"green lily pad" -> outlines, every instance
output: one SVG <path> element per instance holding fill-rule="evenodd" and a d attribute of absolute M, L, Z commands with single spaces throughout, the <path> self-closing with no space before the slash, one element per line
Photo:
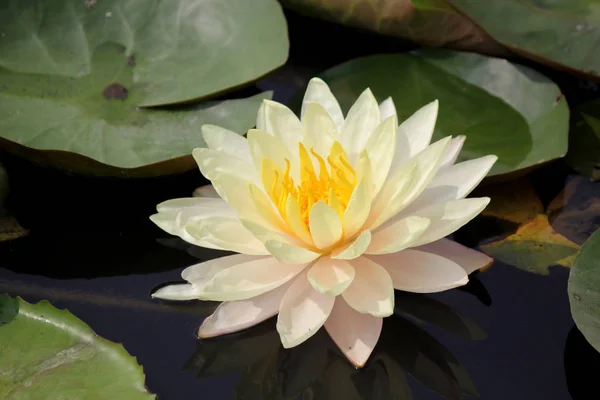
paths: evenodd
<path fill-rule="evenodd" d="M 585 242 L 576 258 L 569 277 L 568 290 L 572 316 L 577 326 L 589 342 L 596 350 L 600 351 L 600 230 L 597 231 Z"/>
<path fill-rule="evenodd" d="M 397 109 L 399 120 L 404 120 L 422 106 L 436 99 L 441 103 L 433 140 L 447 136 L 467 135 L 459 160 L 469 159 L 495 153 L 499 158 L 489 175 L 497 175 L 530 168 L 550 160 L 564 156 L 567 150 L 569 110 L 567 104 L 558 87 L 542 75 L 528 68 L 512 64 L 505 60 L 468 53 L 455 52 L 446 50 L 423 50 L 412 53 L 377 55 L 355 59 L 328 70 L 322 75 L 346 112 L 365 87 L 370 87 L 377 99 L 383 101 L 388 95 L 392 97 Z"/>
<path fill-rule="evenodd" d="M 571 129 L 569 137 L 569 150 L 566 157 L 567 163 L 579 173 L 595 180 L 600 179 L 600 100 L 594 100 L 580 106 L 577 110 Z"/>
<path fill-rule="evenodd" d="M 46 90 L 32 89 L 28 96 L 62 99 L 72 98 L 74 103 L 85 102 L 93 109 L 110 108 L 113 114 L 123 113 L 122 107 L 108 106 L 102 96 L 102 90 L 112 83 L 117 83 L 125 87 L 134 105 L 151 106 L 184 102 L 208 96 L 254 80 L 283 64 L 288 53 L 287 25 L 280 6 L 275 0 L 255 0 L 251 1 L 227 0 L 8 0 L 0 4 L 0 67 L 12 72 L 27 75 L 10 79 L 28 80 L 42 86 Z M 119 56 L 98 50 L 111 43 L 119 50 Z M 6 94 L 18 95 L 14 90 L 0 89 Z"/>
<path fill-rule="evenodd" d="M 599 78 L 600 74 L 600 54 L 597 50 L 600 43 L 600 3 L 592 0 L 490 0 L 484 1 L 462 0 L 450 0 L 459 10 L 463 12 L 502 44 L 526 57 L 552 65 L 584 73 Z"/>
<path fill-rule="evenodd" d="M 84 98 L 79 99 L 68 86 L 57 85 L 52 87 L 61 88 L 67 97 L 58 101 L 56 97 L 43 99 L 45 77 L 3 74 L 0 70 L 0 86 L 9 86 L 0 95 L 0 146 L 14 153 L 37 162 L 80 174 L 125 177 L 138 177 L 174 174 L 193 169 L 195 164 L 190 154 L 194 148 L 206 146 L 199 128 L 204 124 L 215 124 L 243 134 L 254 125 L 258 108 L 264 98 L 270 98 L 271 93 L 263 93 L 249 98 L 203 103 L 176 110 L 150 110 L 136 107 L 132 100 L 110 100 L 103 104 Z M 21 92 L 32 92 L 37 96 L 25 97 L 9 94 Z M 111 45 L 102 49 L 106 51 L 115 50 Z M 59 80 L 71 78 L 53 77 Z"/>
<path fill-rule="evenodd" d="M 0 366 L 0 398 L 9 400 L 42 399 L 52 398 L 59 399 L 122 399 L 135 400 L 156 399 L 154 395 L 148 392 L 144 384 L 144 374 L 134 357 L 130 356 L 122 346 L 98 337 L 87 325 L 66 310 L 58 310 L 45 300 L 34 305 L 20 299 L 13 299 L 5 295 L 0 295 L 0 352 L 2 359 Z"/>

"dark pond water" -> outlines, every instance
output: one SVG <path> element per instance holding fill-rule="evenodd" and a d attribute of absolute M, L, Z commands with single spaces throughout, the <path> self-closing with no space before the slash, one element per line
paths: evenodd
<path fill-rule="evenodd" d="M 58 308 L 67 308 L 93 328 L 101 336 L 122 344 L 145 367 L 148 388 L 162 399 L 296 399 L 304 392 L 303 399 L 454 399 L 478 394 L 484 400 L 599 399 L 596 381 L 600 367 L 600 355 L 591 348 L 574 325 L 570 313 L 567 292 L 568 268 L 552 265 L 544 276 L 499 261 L 487 271 L 476 275 L 465 288 L 429 296 L 397 293 L 397 315 L 386 319 L 382 337 L 368 365 L 360 372 L 347 365 L 325 334 L 318 334 L 296 349 L 282 350 L 272 320 L 242 333 L 215 340 L 199 341 L 194 331 L 216 304 L 196 302 L 181 304 L 162 303 L 148 297 L 153 289 L 166 282 L 178 281 L 182 267 L 223 254 L 192 247 L 156 229 L 147 219 L 157 203 L 168 198 L 189 196 L 193 189 L 204 182 L 197 171 L 175 177 L 126 181 L 78 177 L 51 170 L 1 154 L 12 180 L 11 208 L 22 224 L 31 230 L 29 236 L 0 244 L 0 292 L 18 295 L 31 302 L 47 298 Z M 260 82 L 259 88 L 275 89 L 278 101 L 289 101 L 297 87 L 313 74 L 336 63 L 364 54 L 408 49 L 408 45 L 290 15 L 292 50 L 289 65 Z M 600 198 L 598 185 L 573 176 L 573 172 L 559 160 L 520 180 L 531 185 L 545 208 L 573 179 L 579 181 L 577 193 L 549 216 L 555 230 L 579 244 L 600 222 L 600 215 L 588 200 Z M 472 246 L 509 235 L 519 227 L 482 216 L 467 226 L 455 239 Z M 572 104 L 597 96 L 595 84 L 543 70 L 558 82 Z M 481 191 L 497 190 L 499 184 L 490 184 Z M 239 92 L 240 96 L 259 89 L 247 88 Z"/>

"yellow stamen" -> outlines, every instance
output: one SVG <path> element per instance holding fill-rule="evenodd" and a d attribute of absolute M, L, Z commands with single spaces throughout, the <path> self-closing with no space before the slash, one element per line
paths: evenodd
<path fill-rule="evenodd" d="M 327 162 L 311 148 L 309 153 L 303 144 L 299 142 L 299 162 L 300 181 L 298 185 L 290 175 L 291 169 L 290 161 L 286 159 L 285 171 L 283 171 L 271 160 L 263 159 L 262 164 L 261 176 L 264 186 L 273 202 L 277 207 L 282 218 L 288 224 L 286 207 L 288 203 L 288 195 L 298 204 L 301 219 L 309 232 L 309 216 L 313 205 L 319 201 L 324 201 L 342 218 L 357 181 L 356 172 L 349 162 L 347 155 L 340 143 L 335 141 L 327 158 Z M 319 168 L 319 173 L 317 177 L 313 165 L 313 158 L 317 161 Z M 295 231 L 299 229 L 296 223 Z"/>

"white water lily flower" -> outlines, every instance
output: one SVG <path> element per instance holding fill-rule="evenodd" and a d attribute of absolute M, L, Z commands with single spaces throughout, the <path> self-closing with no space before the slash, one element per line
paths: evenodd
<path fill-rule="evenodd" d="M 498 157 L 492 155 L 454 164 L 465 137 L 445 138 L 430 145 L 438 110 L 437 101 L 427 104 L 398 127 L 395 107 L 390 97 L 379 106 L 369 88 L 363 92 L 345 117 L 336 99 L 323 80 L 311 79 L 304 98 L 300 120 L 284 105 L 266 99 L 258 112 L 257 128 L 249 131 L 246 138 L 217 126 L 206 125 L 201 128 L 208 147 L 196 149 L 192 152 L 203 175 L 207 177 L 220 197 L 197 197 L 170 200 L 160 204 L 151 219 L 162 229 L 195 245 L 241 253 L 204 262 L 185 269 L 181 275 L 189 284 L 171 285 L 156 291 L 154 297 L 172 300 L 202 299 L 224 301 L 199 329 L 200 337 L 211 337 L 244 329 L 278 314 L 277 329 L 284 347 L 293 347 L 308 339 L 323 326 L 340 349 L 355 366 L 364 366 L 380 335 L 383 318 L 394 313 L 394 289 L 422 293 L 438 292 L 466 284 L 469 273 L 492 263 L 489 257 L 444 238 L 477 216 L 489 202 L 489 198 L 465 198 L 486 175 Z"/>

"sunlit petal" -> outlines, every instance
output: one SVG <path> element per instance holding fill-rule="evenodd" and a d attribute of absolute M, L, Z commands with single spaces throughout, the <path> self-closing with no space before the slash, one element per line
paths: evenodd
<path fill-rule="evenodd" d="M 336 296 L 344 291 L 351 283 L 355 275 L 354 269 L 348 261 L 342 260 L 337 260 L 327 257 L 320 257 L 312 266 L 308 271 L 307 278 L 314 288 L 318 292 L 333 296 Z"/>
<path fill-rule="evenodd" d="M 347 116 L 340 134 L 342 145 L 350 157 L 351 162 L 355 161 L 363 150 L 368 139 L 380 122 L 380 116 L 378 104 L 370 89 L 366 89 L 359 97 L 350 109 Z"/>
<path fill-rule="evenodd" d="M 385 317 L 393 314 L 394 306 L 394 296 L 392 280 L 387 272 L 383 267 L 363 256 L 350 261 L 355 270 L 355 277 L 351 284 L 342 294 L 345 301 L 355 310 L 361 313 L 367 313 L 377 317 Z"/>
<path fill-rule="evenodd" d="M 344 122 L 344 117 L 342 111 L 338 102 L 325 82 L 318 78 L 312 78 L 309 83 L 306 91 L 304 97 L 301 112 L 301 118 L 303 121 L 307 111 L 307 107 L 310 102 L 315 102 L 320 104 L 327 112 L 337 127 L 340 132 Z"/>
<path fill-rule="evenodd" d="M 415 248 L 414 250 L 418 250 L 438 255 L 450 260 L 461 266 L 467 274 L 469 274 L 477 270 L 485 268 L 491 265 L 494 260 L 485 254 L 462 245 L 452 240 L 446 239 L 441 239 L 434 242 L 421 246 Z"/>

